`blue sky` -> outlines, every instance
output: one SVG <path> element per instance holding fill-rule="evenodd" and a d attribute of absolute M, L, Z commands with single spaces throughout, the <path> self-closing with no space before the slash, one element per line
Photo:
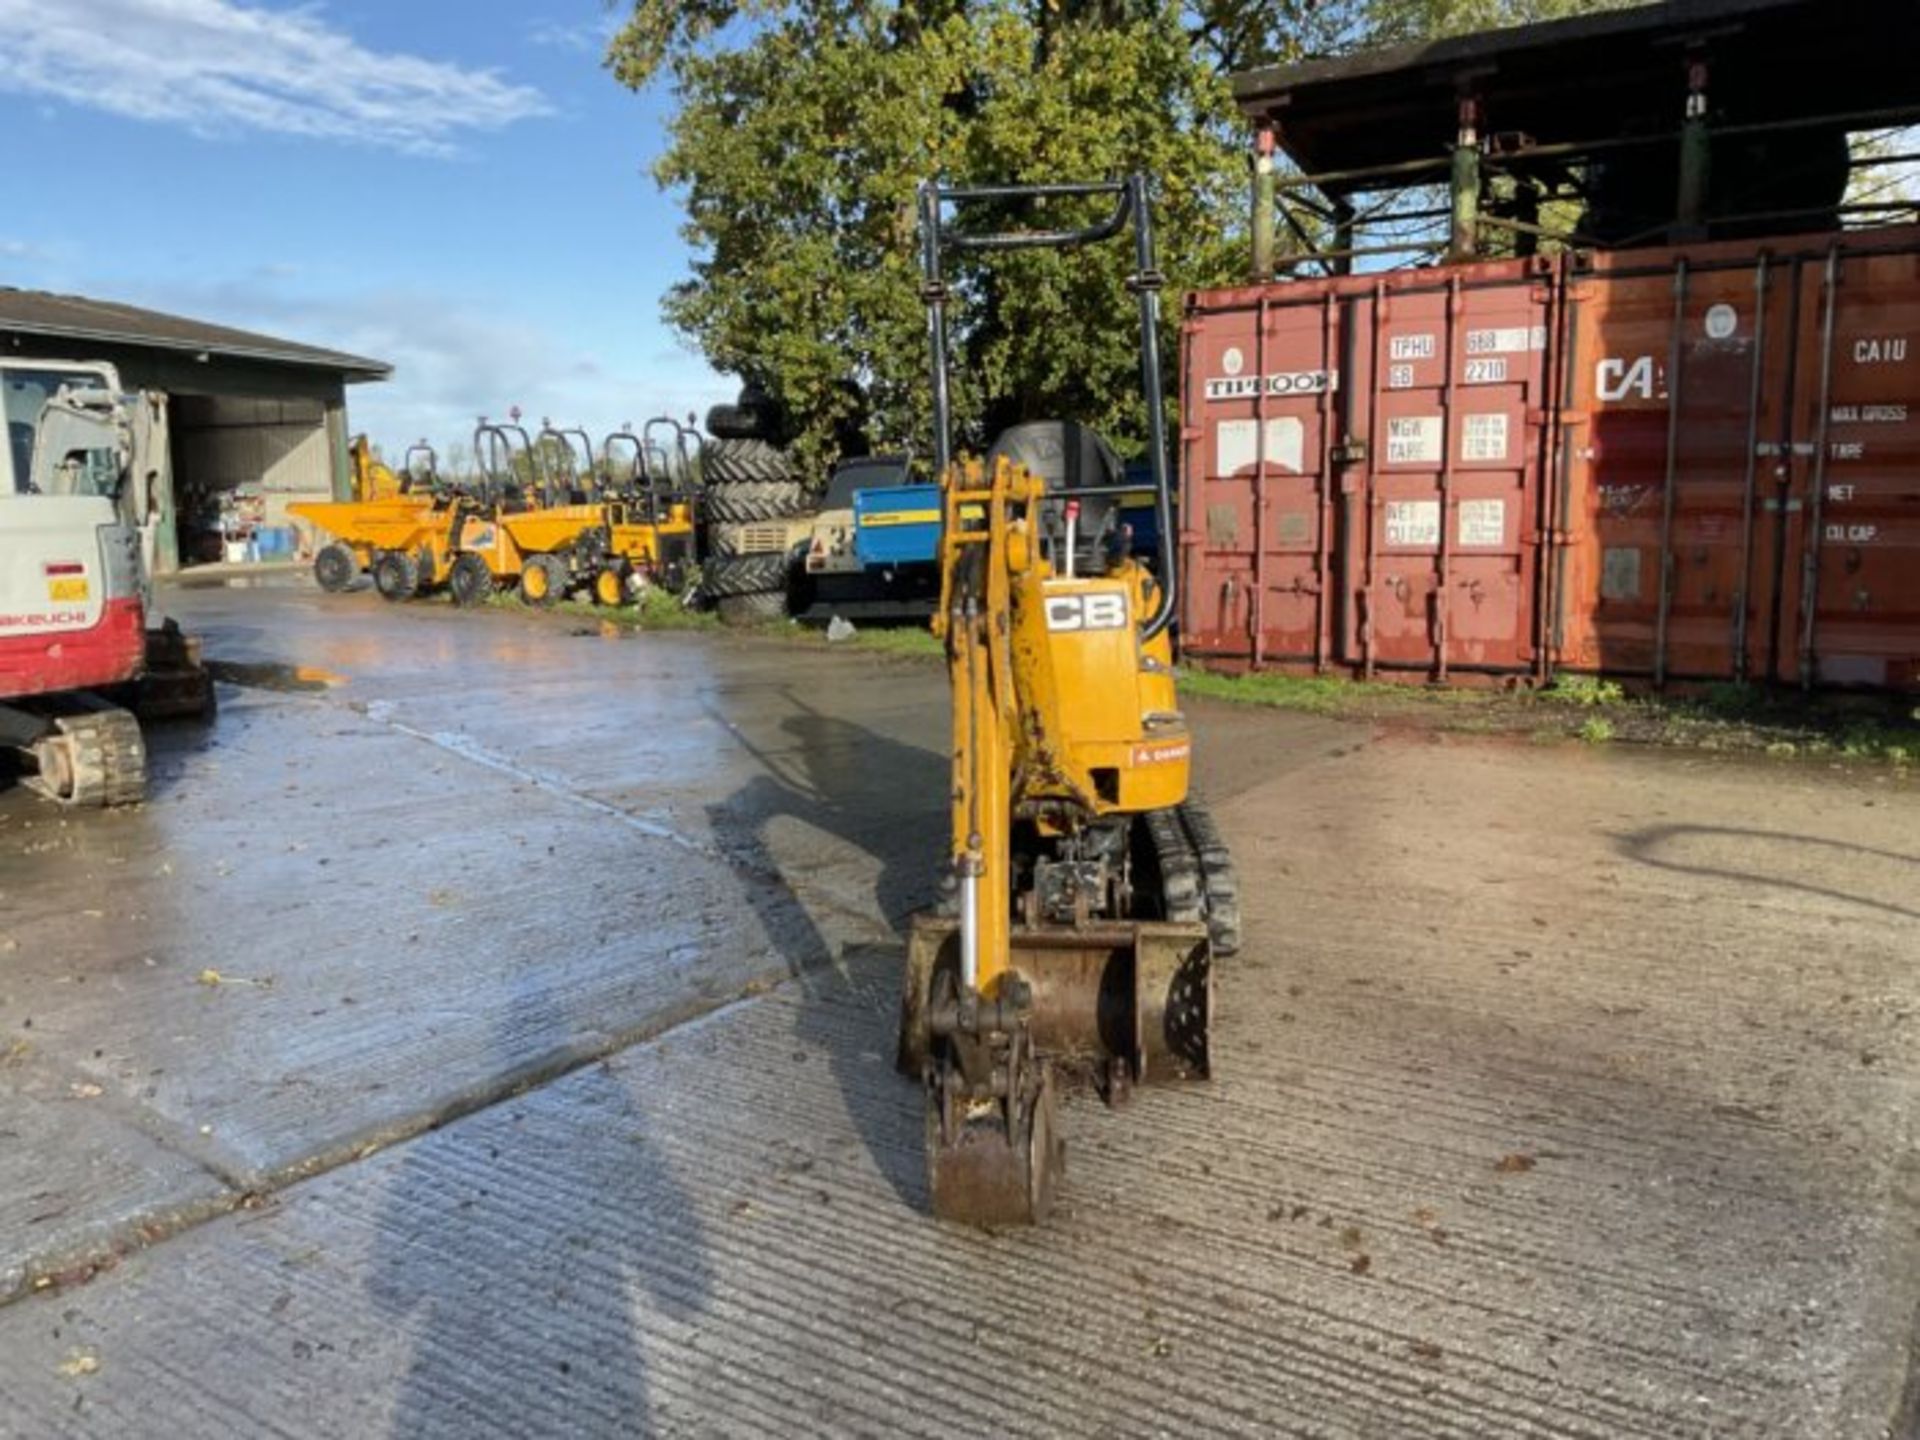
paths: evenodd
<path fill-rule="evenodd" d="M 438 444 L 468 437 L 476 413 L 503 414 L 509 405 L 601 432 L 666 411 L 702 410 L 731 389 L 660 323 L 659 297 L 687 269 L 677 207 L 647 173 L 663 142 L 667 96 L 625 91 L 599 65 L 614 15 L 597 0 L 336 0 L 298 5 L 265 0 L 0 0 L 0 125 L 8 136 L 9 178 L 0 212 L 0 283 L 125 301 L 369 355 L 395 364 L 394 380 L 350 392 L 351 421 L 391 451 L 424 434 Z"/>

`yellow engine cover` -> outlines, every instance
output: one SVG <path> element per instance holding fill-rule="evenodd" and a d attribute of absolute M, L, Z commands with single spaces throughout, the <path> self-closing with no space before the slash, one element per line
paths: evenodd
<path fill-rule="evenodd" d="M 1143 644 L 1138 637 L 1139 621 L 1151 602 L 1151 578 L 1131 561 L 1113 574 L 1096 578 L 1059 578 L 1036 571 L 1017 589 L 1014 632 L 1015 666 L 1027 677 L 1018 740 L 1023 781 L 1017 800 L 1072 798 L 1100 813 L 1143 811 L 1177 805 L 1187 797 L 1192 741 L 1176 697 L 1170 646 L 1164 635 Z"/>

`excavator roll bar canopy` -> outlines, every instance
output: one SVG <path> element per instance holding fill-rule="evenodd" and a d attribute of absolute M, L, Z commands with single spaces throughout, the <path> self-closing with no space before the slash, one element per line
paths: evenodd
<path fill-rule="evenodd" d="M 1030 249 L 1066 249 L 1110 239 L 1132 226 L 1136 266 L 1127 284 L 1138 300 L 1141 383 L 1147 412 L 1149 453 L 1158 527 L 1157 603 L 1140 634 L 1149 640 L 1166 630 L 1175 614 L 1177 591 L 1175 532 L 1167 457 L 1167 431 L 1160 361 L 1158 300 L 1164 280 L 1156 265 L 1145 175 L 1136 173 L 1123 180 L 1022 185 L 948 186 L 936 181 L 921 184 L 919 198 L 922 244 L 923 298 L 927 306 L 933 380 L 935 469 L 944 477 L 953 459 L 946 306 L 951 296 L 942 264 L 948 252 L 988 252 Z M 1077 228 L 976 232 L 948 228 L 942 218 L 946 209 L 1013 201 L 1043 201 L 1112 196 L 1115 208 L 1104 221 Z M 1117 496 L 1137 492 L 1138 485 L 1104 484 L 1073 487 L 1075 497 Z"/>

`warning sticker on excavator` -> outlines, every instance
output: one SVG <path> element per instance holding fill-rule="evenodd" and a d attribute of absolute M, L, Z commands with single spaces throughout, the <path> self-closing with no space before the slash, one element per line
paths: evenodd
<path fill-rule="evenodd" d="M 89 598 L 89 589 L 88 580 L 83 576 L 78 577 L 58 578 L 49 579 L 47 583 L 48 599 L 53 602 L 73 602 L 84 601 Z"/>
<path fill-rule="evenodd" d="M 1132 764 L 1136 766 L 1185 762 L 1190 758 L 1192 743 L 1188 740 L 1154 743 L 1145 743 L 1134 745 L 1132 753 Z"/>

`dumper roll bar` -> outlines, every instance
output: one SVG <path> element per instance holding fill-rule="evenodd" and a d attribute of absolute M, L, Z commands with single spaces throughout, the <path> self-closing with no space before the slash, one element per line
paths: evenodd
<path fill-rule="evenodd" d="M 608 434 L 602 442 L 601 451 L 607 489 L 611 492 L 619 491 L 637 494 L 646 484 L 644 449 L 640 437 L 634 433 L 629 422 L 618 430 Z M 630 486 L 618 486 L 615 477 L 615 462 L 616 446 L 624 448 L 629 445 L 633 447 L 635 454 L 633 478 Z"/>
<path fill-rule="evenodd" d="M 672 458 L 677 458 L 679 467 L 677 482 L 687 493 L 692 491 L 694 480 L 694 457 L 700 446 L 699 434 L 673 416 L 661 414 L 645 422 L 641 433 L 648 449 L 655 448 L 651 437 L 655 427 L 664 425 L 672 428 L 675 433 Z M 668 479 L 675 479 L 669 462 Z M 661 454 L 666 455 L 665 446 L 660 446 Z M 694 444 L 689 446 L 689 436 Z"/>
<path fill-rule="evenodd" d="M 1126 283 L 1137 299 L 1141 337 L 1140 370 L 1148 424 L 1148 444 L 1158 529 L 1159 593 L 1155 611 L 1142 628 L 1141 639 L 1152 639 L 1168 628 L 1175 615 L 1177 588 L 1176 549 L 1167 458 L 1167 430 L 1160 364 L 1158 298 L 1165 279 L 1155 265 L 1147 177 L 1137 172 L 1122 180 L 1024 185 L 949 186 L 937 181 L 922 182 L 919 191 L 923 299 L 927 307 L 933 381 L 935 471 L 944 477 L 952 461 L 952 425 L 946 307 L 952 295 L 944 277 L 943 260 L 947 252 L 1001 252 L 1041 248 L 1062 249 L 1109 240 L 1131 226 L 1135 245 L 1135 270 Z M 943 210 L 985 203 L 1113 196 L 1115 208 L 1106 219 L 1085 227 L 972 233 L 945 228 Z M 1137 485 L 1115 484 L 1074 488 L 1076 497 L 1116 496 L 1139 490 Z"/>
<path fill-rule="evenodd" d="M 663 462 L 660 474 L 655 474 L 651 461 L 652 454 L 659 449 L 634 431 L 630 422 L 607 436 L 602 448 L 608 483 L 612 487 L 615 446 L 631 446 L 634 454 L 633 482 L 622 491 L 624 498 L 641 505 L 648 523 L 659 523 L 677 494 L 669 485 L 670 477 L 666 474 L 665 451 L 659 451 Z"/>
<path fill-rule="evenodd" d="M 437 466 L 437 452 L 424 438 L 405 450 L 400 478 L 402 493 L 410 493 L 416 480 L 424 478 L 430 490 L 439 490 L 439 478 Z M 423 472 L 415 469 L 415 456 L 425 456 L 425 467 Z"/>
<path fill-rule="evenodd" d="M 566 457 L 567 473 L 562 478 L 568 481 L 566 503 L 572 503 L 576 493 L 584 493 L 587 484 L 597 485 L 593 444 L 587 431 L 582 427 L 555 427 L 550 420 L 543 417 L 539 439 L 543 441 L 551 439 Z M 577 435 L 586 462 L 583 469 L 580 462 L 580 452 L 575 450 L 574 439 Z"/>
<path fill-rule="evenodd" d="M 526 429 L 515 421 L 504 424 L 492 422 L 481 416 L 474 433 L 474 451 L 489 503 L 504 503 L 519 482 L 513 471 L 516 437 L 520 451 L 528 456 L 528 482 L 546 504 L 551 504 L 551 481 Z M 503 456 L 504 469 L 495 469 Z"/>

